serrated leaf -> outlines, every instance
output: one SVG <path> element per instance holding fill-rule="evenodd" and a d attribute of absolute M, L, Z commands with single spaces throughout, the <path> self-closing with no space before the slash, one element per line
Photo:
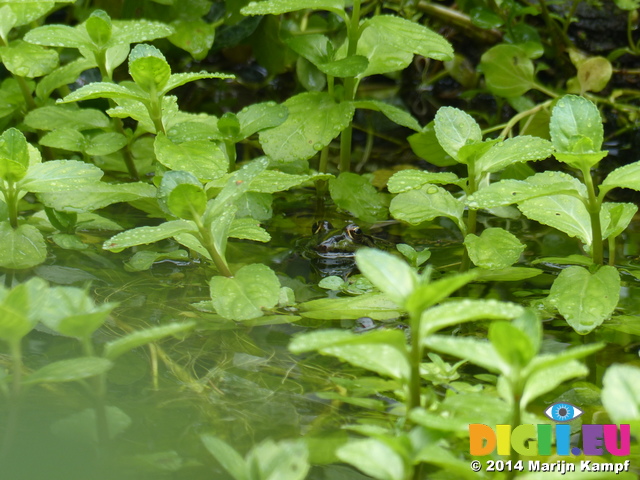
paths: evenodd
<path fill-rule="evenodd" d="M 272 308 L 277 304 L 280 290 L 280 283 L 274 272 L 267 265 L 257 264 L 243 266 L 233 277 L 213 277 L 210 282 L 210 291 L 213 305 L 217 313 L 227 319 L 240 321 L 255 318 L 263 315 L 263 310 Z"/>
<path fill-rule="evenodd" d="M 510 266 L 518 261 L 525 247 L 516 236 L 501 228 L 487 228 L 478 236 L 474 234 L 469 234 L 465 237 L 464 242 L 471 260 L 476 266 L 487 269 L 494 270 L 499 270 Z"/>
<path fill-rule="evenodd" d="M 180 184 L 171 190 L 166 200 L 167 207 L 176 217 L 189 220 L 199 219 L 205 211 L 207 202 L 207 198 L 205 193 L 201 186 L 189 184 Z"/>
<path fill-rule="evenodd" d="M 365 316 L 371 317 L 372 319 L 381 320 L 395 318 L 402 314 L 402 311 L 395 302 L 385 295 L 381 294 L 364 294 L 356 297 L 341 297 L 329 299 L 322 299 L 309 301 L 299 304 L 300 314 L 304 317 L 309 318 L 330 320 L 355 319 Z"/>
<path fill-rule="evenodd" d="M 241 139 L 247 138 L 253 134 L 268 128 L 273 128 L 283 123 L 286 119 L 288 115 L 287 108 L 283 105 L 276 104 L 269 102 L 264 102 L 250 105 L 238 112 L 237 117 L 240 123 L 240 133 Z"/>
<path fill-rule="evenodd" d="M 54 130 L 59 129 L 61 125 L 66 128 L 82 131 L 90 129 L 107 129 L 110 125 L 109 119 L 102 111 L 88 108 L 82 109 L 71 106 L 62 105 L 54 106 L 46 106 L 30 111 L 25 117 L 25 123 L 30 127 L 42 130 Z"/>
<path fill-rule="evenodd" d="M 386 252 L 369 248 L 361 248 L 356 254 L 356 261 L 359 269 L 376 287 L 386 294 L 399 306 L 403 306 L 406 300 L 413 291 L 419 282 L 417 273 L 405 262 L 401 260 L 397 257 Z"/>
<path fill-rule="evenodd" d="M 103 174 L 102 170 L 91 164 L 73 160 L 55 160 L 30 166 L 26 176 L 20 181 L 19 188 L 24 191 L 39 193 L 70 191 L 98 183 Z"/>
<path fill-rule="evenodd" d="M 64 25 L 45 25 L 33 29 L 25 33 L 24 40 L 30 43 L 40 45 L 47 46 L 73 48 L 90 48 L 92 45 L 92 40 L 86 33 L 76 28 Z"/>
<path fill-rule="evenodd" d="M 289 162 L 308 159 L 312 157 L 325 147 L 347 127 L 352 119 L 354 111 L 353 103 L 347 102 L 337 103 L 328 93 L 320 92 L 308 92 L 295 95 L 287 100 L 282 104 L 288 109 L 289 115 L 283 123 L 273 128 L 260 132 L 260 140 L 265 153 L 276 161 Z"/>
<path fill-rule="evenodd" d="M 235 75 L 230 74 L 206 72 L 205 70 L 201 72 L 193 72 L 172 74 L 159 94 L 163 95 L 172 90 L 187 83 L 203 79 L 234 79 Z"/>
<path fill-rule="evenodd" d="M 465 299 L 463 300 L 448 302 L 430 308 L 422 314 L 420 322 L 420 330 L 419 334 L 421 339 L 426 338 L 439 330 L 452 326 L 466 322 L 482 320 L 511 320 L 518 317 L 524 313 L 524 308 L 513 303 L 501 302 L 491 299 L 487 300 L 473 299 Z"/>
<path fill-rule="evenodd" d="M 67 103 L 92 99 L 101 98 L 110 98 L 117 99 L 121 98 L 139 101 L 145 103 L 149 98 L 124 86 L 105 82 L 95 82 L 84 86 L 66 96 L 57 103 Z"/>
<path fill-rule="evenodd" d="M 325 10 L 344 15 L 345 0 L 270 0 L 259 2 L 253 1 L 240 10 L 243 15 L 265 15 L 269 14 L 278 15 L 284 13 L 306 9 L 319 10 Z"/>
<path fill-rule="evenodd" d="M 36 87 L 36 94 L 39 99 L 44 100 L 48 98 L 54 90 L 65 85 L 75 82 L 82 73 L 87 70 L 96 66 L 94 61 L 81 57 L 55 69 L 39 81 Z M 80 110 L 75 111 L 80 113 Z"/>
<path fill-rule="evenodd" d="M 147 328 L 143 330 L 136 331 L 118 339 L 107 343 L 104 349 L 104 357 L 112 361 L 127 352 L 133 349 L 162 339 L 170 336 L 190 330 L 195 327 L 195 322 L 176 322 L 158 326 Z"/>
<path fill-rule="evenodd" d="M 551 139 L 557 152 L 573 154 L 592 153 L 600 153 L 603 141 L 603 126 L 599 111 L 595 105 L 584 97 L 573 95 L 564 95 L 553 108 L 549 127 Z"/>
<path fill-rule="evenodd" d="M 520 211 L 528 218 L 557 229 L 572 237 L 577 237 L 586 245 L 591 245 L 592 241 L 591 219 L 586 207 L 582 200 L 568 195 L 548 195 L 550 196 L 539 197 L 524 201 L 518 204 Z"/>
<path fill-rule="evenodd" d="M 38 194 L 38 199 L 45 205 L 60 211 L 81 213 L 93 211 L 115 203 L 155 198 L 156 194 L 155 187 L 147 183 L 141 182 L 122 184 L 108 184 L 104 182 L 88 183 L 87 185 L 81 188 L 68 191 L 54 191 Z"/>
<path fill-rule="evenodd" d="M 618 168 L 617 168 L 610 173 L 601 184 L 601 190 L 605 190 L 607 191 L 613 188 L 627 188 L 635 190 L 640 190 L 640 162 L 635 162 Z"/>
<path fill-rule="evenodd" d="M 522 135 L 509 139 L 507 139 L 494 145 L 475 162 L 476 172 L 489 173 L 499 172 L 508 166 L 518 162 L 535 161 L 542 160 L 551 156 L 553 152 L 553 146 L 549 141 L 538 137 L 534 137 L 526 135 Z"/>
<path fill-rule="evenodd" d="M 228 236 L 234 238 L 252 240 L 262 242 L 267 242 L 271 240 L 271 237 L 267 231 L 259 225 L 258 221 L 252 218 L 248 218 L 237 218 L 233 220 L 229 229 Z"/>
<path fill-rule="evenodd" d="M 442 188 L 431 184 L 427 184 L 420 188 L 398 194 L 391 202 L 389 209 L 392 216 L 397 219 L 413 225 L 418 225 L 426 221 L 442 216 L 450 218 L 464 231 L 465 227 L 463 222 L 464 204 Z"/>
<path fill-rule="evenodd" d="M 40 144 L 48 147 L 66 150 L 76 152 L 84 152 L 85 148 L 85 136 L 77 130 L 63 127 L 50 132 L 44 135 L 40 140 Z"/>
<path fill-rule="evenodd" d="M 160 22 L 142 19 L 136 20 L 112 20 L 112 34 L 111 38 L 105 47 L 111 47 L 124 44 L 128 45 L 134 43 L 139 43 L 169 36 L 174 33 L 174 29 L 170 26 Z"/>
<path fill-rule="evenodd" d="M 266 170 L 259 175 L 250 183 L 250 192 L 270 193 L 269 194 L 290 189 L 308 182 L 319 180 L 324 180 L 334 177 L 329 174 L 296 175 L 274 170 Z"/>
<path fill-rule="evenodd" d="M 458 162 L 447 154 L 438 141 L 435 132 L 434 122 L 432 121 L 423 128 L 421 132 L 410 135 L 407 139 L 414 153 L 419 157 L 434 165 L 441 167 L 454 165 Z"/>
<path fill-rule="evenodd" d="M 218 178 L 225 174 L 228 168 L 228 161 L 225 155 L 219 147 L 214 143 L 204 140 L 189 141 L 178 144 L 174 143 L 163 134 L 159 133 L 156 137 L 154 144 L 154 150 L 158 161 L 171 170 L 177 170 L 186 171 L 191 173 L 201 180 L 206 181 Z"/>
<path fill-rule="evenodd" d="M 460 180 L 454 173 L 448 172 L 430 172 L 413 169 L 408 169 L 395 173 L 388 181 L 387 188 L 390 193 L 402 193 L 414 189 L 418 189 L 427 184 L 457 184 Z"/>
<path fill-rule="evenodd" d="M 389 119 L 397 124 L 411 129 L 418 132 L 422 130 L 418 122 L 410 113 L 395 106 L 384 102 L 373 100 L 362 100 L 360 101 L 354 101 L 354 107 L 359 108 L 368 109 L 381 112 Z"/>
<path fill-rule="evenodd" d="M 603 239 L 606 239 L 610 237 L 617 237 L 626 229 L 633 219 L 638 210 L 637 205 L 629 203 L 614 203 L 604 202 L 601 207 L 605 216 L 609 218 L 609 222 L 605 225 L 601 225 L 603 229 L 602 234 Z"/>
<path fill-rule="evenodd" d="M 100 47 L 106 44 L 110 40 L 112 33 L 112 26 L 111 19 L 107 13 L 102 10 L 94 10 L 86 21 L 85 24 L 85 29 L 89 36 L 91 38 L 95 45 Z"/>
<path fill-rule="evenodd" d="M 176 220 L 166 222 L 154 227 L 148 226 L 135 228 L 118 234 L 103 243 L 103 249 L 116 251 L 133 246 L 152 243 L 171 237 L 181 233 L 197 232 L 197 228 L 193 222 L 185 220 Z"/>
<path fill-rule="evenodd" d="M 352 364 L 392 378 L 408 380 L 410 368 L 405 334 L 398 330 L 388 330 L 374 331 L 358 334 L 351 332 L 336 330 L 324 330 L 294 337 L 288 348 L 295 353 L 316 350 L 322 354 L 334 356 Z"/>
<path fill-rule="evenodd" d="M 436 136 L 441 146 L 452 158 L 457 159 L 459 150 L 466 145 L 481 142 L 482 140 L 482 133 L 478 124 L 470 115 L 463 111 L 453 107 L 441 107 L 436 114 L 434 122 Z"/>
<path fill-rule="evenodd" d="M 602 266 L 597 272 L 593 274 L 583 267 L 573 266 L 562 271 L 553 284 L 547 301 L 554 306 L 576 332 L 582 335 L 588 334 L 610 317 L 618 303 L 620 291 L 620 279 L 619 274 L 615 267 L 609 266 Z"/>
<path fill-rule="evenodd" d="M 215 24 L 206 22 L 202 19 L 192 20 L 191 21 L 178 19 L 171 23 L 175 31 L 169 38 L 169 41 L 180 48 L 189 52 L 195 60 L 203 60 L 207 55 L 213 44 L 215 37 Z"/>
<path fill-rule="evenodd" d="M 129 58 L 129 73 L 138 86 L 150 94 L 156 94 L 156 92 L 162 91 L 171 75 L 171 69 L 164 56 L 158 49 L 150 45 L 144 44 L 137 44 L 131 52 Z"/>

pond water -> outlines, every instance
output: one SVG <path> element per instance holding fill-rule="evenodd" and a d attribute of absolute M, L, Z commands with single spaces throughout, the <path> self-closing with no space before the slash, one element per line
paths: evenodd
<path fill-rule="evenodd" d="M 49 384 L 33 387 L 24 394 L 18 413 L 18 426 L 3 461 L 3 478 L 14 480 L 45 478 L 50 480 L 99 479 L 231 479 L 204 448 L 198 435 L 211 432 L 243 453 L 264 439 L 292 439 L 303 435 L 340 442 L 345 434 L 339 427 L 351 423 L 393 425 L 399 406 L 392 398 L 375 393 L 377 380 L 336 359 L 317 355 L 293 356 L 286 348 L 293 334 L 319 327 L 355 328 L 355 321 L 323 321 L 293 317 L 295 310 L 282 310 L 265 325 L 237 324 L 196 309 L 191 305 L 208 299 L 208 280 L 214 272 L 204 264 L 168 261 L 157 263 L 149 271 L 129 272 L 123 266 L 132 253 L 98 254 L 102 239 L 96 238 L 91 248 L 80 252 L 54 248 L 52 261 L 36 269 L 37 274 L 53 283 L 88 286 L 98 301 L 120 302 L 109 322 L 93 337 L 97 348 L 124 333 L 177 320 L 197 319 L 197 330 L 179 338 L 172 338 L 125 354 L 108 373 L 106 404 L 117 408 L 112 428 L 118 433 L 99 449 L 96 445 L 90 382 Z M 312 215 L 278 214 L 268 228 L 275 239 L 267 247 L 248 242 L 236 242 L 229 247 L 230 262 L 264 262 L 276 270 L 283 284 L 293 288 L 298 302 L 333 295 L 315 284 L 322 273 L 291 247 L 297 237 L 308 235 Z M 596 409 L 601 374 L 613 362 L 628 362 L 638 358 L 631 341 L 634 326 L 605 326 L 587 339 L 608 343 L 595 359 L 591 377 L 566 393 L 565 401 Z M 442 270 L 457 270 L 461 251 L 460 238 L 449 221 L 436 221 L 427 227 L 409 228 L 396 223 L 374 231 L 390 239 L 431 248 L 433 265 Z M 473 284 L 465 293 L 469 296 L 514 301 L 543 309 L 540 304 L 561 266 L 543 262 L 544 273 L 528 281 Z M 636 223 L 625 233 L 618 256 L 625 283 L 619 309 L 626 316 L 640 313 L 640 266 L 639 255 L 640 225 Z M 509 228 L 527 242 L 524 263 L 540 256 L 579 253 L 578 242 L 550 229 L 519 220 L 510 222 Z M 54 361 L 83 355 L 78 341 L 39 329 L 28 336 L 24 349 L 26 367 L 33 370 Z M 544 351 L 559 351 L 583 341 L 561 320 L 546 320 L 545 324 Z M 365 478 L 355 470 L 339 465 L 315 467 L 309 479 Z M 475 386 L 489 378 L 481 369 L 468 365 L 460 370 L 461 380 Z M 456 335 L 486 335 L 486 325 L 474 323 L 455 329 Z M 311 461 L 320 464 L 336 461 L 322 449 L 320 439 Z M 530 410 L 541 415 L 549 399 L 543 396 Z M 436 394 L 444 396 L 447 389 L 435 386 Z M 8 356 L 0 358 L 6 368 L 10 363 Z M 163 246 L 168 249 L 176 247 L 167 241 Z M 2 423 L 8 414 L 3 407 Z"/>

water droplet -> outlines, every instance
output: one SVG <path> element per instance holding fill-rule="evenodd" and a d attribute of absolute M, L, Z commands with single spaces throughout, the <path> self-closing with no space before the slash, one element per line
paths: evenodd
<path fill-rule="evenodd" d="M 434 194 L 438 193 L 438 189 L 439 190 L 437 186 L 430 186 L 429 188 L 428 186 L 427 193 L 430 194 Z"/>
<path fill-rule="evenodd" d="M 322 143 L 318 142 L 314 144 L 313 147 L 314 150 L 319 151 L 323 149 L 323 147 Z"/>

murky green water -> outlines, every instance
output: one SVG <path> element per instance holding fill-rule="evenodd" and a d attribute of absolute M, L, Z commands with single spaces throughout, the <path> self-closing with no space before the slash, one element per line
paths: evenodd
<path fill-rule="evenodd" d="M 123 265 L 132 253 L 105 254 L 99 250 L 99 237 L 92 248 L 79 252 L 54 249 L 55 260 L 37 269 L 37 274 L 53 283 L 87 285 L 99 302 L 114 301 L 121 303 L 109 323 L 94 336 L 96 347 L 127 332 L 182 319 L 198 318 L 198 329 L 183 338 L 171 338 L 149 347 L 138 348 L 120 358 L 108 375 L 107 405 L 119 408 L 118 434 L 99 449 L 93 431 L 91 383 L 62 383 L 34 387 L 25 393 L 20 406 L 17 430 L 2 466 L 1 478 L 14 480 L 46 478 L 50 480 L 123 479 L 229 479 L 203 447 L 198 435 L 212 432 L 243 452 L 265 438 L 281 439 L 338 434 L 340 425 L 365 420 L 389 425 L 394 419 L 394 401 L 372 393 L 356 405 L 340 399 L 340 388 L 353 389 L 352 380 L 362 373 L 332 358 L 310 355 L 297 359 L 286 350 L 292 334 L 319 326 L 351 328 L 354 322 L 323 322 L 305 319 L 289 324 L 285 311 L 280 324 L 258 326 L 238 325 L 195 310 L 190 304 L 208 299 L 208 280 L 214 272 L 199 263 L 162 262 L 145 272 L 126 272 Z M 298 302 L 326 295 L 311 279 L 320 275 L 305 258 L 291 250 L 294 239 L 305 234 L 312 217 L 278 216 L 271 226 L 274 241 L 266 246 L 240 242 L 229 247 L 229 258 L 233 261 L 269 263 L 281 276 L 282 283 L 294 289 Z M 455 229 L 444 221 L 427 228 L 406 228 L 396 224 L 386 227 L 384 234 L 411 244 L 428 246 L 433 252 L 432 260 L 438 268 L 456 269 L 461 249 Z M 543 263 L 544 274 L 525 282 L 472 285 L 469 295 L 516 301 L 536 306 L 545 295 L 559 267 Z M 24 345 L 25 366 L 33 370 L 57 360 L 82 356 L 78 341 L 38 330 L 29 335 Z M 640 311 L 638 244 L 640 228 L 629 228 L 618 256 L 626 283 L 620 305 L 621 313 L 633 315 Z M 526 240 L 530 249 L 525 254 L 525 262 L 542 255 L 579 253 L 577 243 L 552 230 L 514 221 L 508 227 Z M 608 346 L 597 355 L 596 377 L 611 363 L 636 359 L 629 333 L 601 327 L 592 339 L 606 341 Z M 557 351 L 582 341 L 561 321 L 553 320 L 545 322 L 545 350 Z M 595 392 L 586 383 L 584 390 L 572 389 L 566 394 L 575 404 L 590 405 L 585 399 Z M 340 467 L 316 468 L 310 478 L 340 478 Z M 484 335 L 484 326 L 473 324 L 456 331 L 460 335 Z M 473 383 L 473 376 L 482 372 L 470 366 L 462 370 L 463 380 Z M 311 452 L 313 462 L 332 461 L 320 451 Z M 545 396 L 531 410 L 542 412 Z M 2 421 L 6 427 L 7 411 L 3 404 Z M 2 365 L 8 367 L 9 356 L 2 356 Z M 359 477 L 353 470 L 348 478 Z"/>

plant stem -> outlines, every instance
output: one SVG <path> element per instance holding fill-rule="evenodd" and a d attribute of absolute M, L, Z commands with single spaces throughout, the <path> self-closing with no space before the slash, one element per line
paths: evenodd
<path fill-rule="evenodd" d="M 590 216 L 592 233 L 592 258 L 595 263 L 600 265 L 603 264 L 603 244 L 600 217 L 600 203 L 597 197 L 591 174 L 589 169 L 585 167 L 582 171 L 584 182 L 587 188 L 588 196 L 588 201 L 586 206 Z"/>
<path fill-rule="evenodd" d="M 616 254 L 616 237 L 610 236 L 608 239 L 608 245 L 609 255 L 608 264 L 612 266 L 615 266 Z"/>
<path fill-rule="evenodd" d="M 6 188 L 3 189 L 4 199 L 8 209 L 10 225 L 15 230 L 18 226 L 18 206 L 17 191 L 14 182 L 8 181 L 6 184 Z"/>
<path fill-rule="evenodd" d="M 422 349 L 419 332 L 420 328 L 421 312 L 412 313 L 410 317 L 411 335 L 410 366 L 410 371 L 409 392 L 406 408 L 407 408 L 406 415 L 413 409 L 421 406 L 420 386 L 421 388 L 420 365 L 422 358 Z"/>
<path fill-rule="evenodd" d="M 224 140 L 225 149 L 229 163 L 229 171 L 236 171 L 236 161 L 237 155 L 235 142 L 228 140 Z"/>
<path fill-rule="evenodd" d="M 518 122 L 525 117 L 530 116 L 547 107 L 551 104 L 553 100 L 548 100 L 548 101 L 541 103 L 530 109 L 519 113 L 515 115 L 506 123 L 504 127 L 500 133 L 499 138 L 504 139 Z"/>
<path fill-rule="evenodd" d="M 219 272 L 227 277 L 232 277 L 233 274 L 229 268 L 226 261 L 217 249 L 213 240 L 210 230 L 204 226 L 201 219 L 198 215 L 194 215 L 193 221 L 195 222 L 199 232 L 199 239 L 201 243 L 205 248 L 211 257 Z"/>
<path fill-rule="evenodd" d="M 477 191 L 477 182 L 475 168 L 473 159 L 469 159 L 469 162 L 467 166 L 468 172 L 468 185 L 465 192 L 468 197 Z M 465 237 L 469 234 L 475 234 L 477 229 L 477 209 L 468 208 L 466 227 L 466 232 L 462 232 Z M 469 270 L 470 266 L 470 260 L 467 249 L 464 247 L 463 257 L 461 261 L 460 272 L 465 272 Z"/>
<path fill-rule="evenodd" d="M 348 45 L 347 58 L 353 57 L 357 51 L 357 45 L 360 33 L 360 0 L 354 0 L 353 5 L 353 9 L 350 21 L 348 25 Z M 340 172 L 348 172 L 350 169 L 352 137 L 352 127 L 351 124 L 342 132 L 340 142 L 340 161 L 339 166 Z M 343 101 L 354 101 L 357 82 L 355 77 L 348 77 L 344 79 L 344 96 Z"/>

